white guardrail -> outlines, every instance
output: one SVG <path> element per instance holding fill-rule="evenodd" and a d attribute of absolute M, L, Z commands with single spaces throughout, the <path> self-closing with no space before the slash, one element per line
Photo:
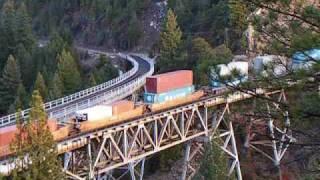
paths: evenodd
<path fill-rule="evenodd" d="M 49 113 L 49 117 L 53 117 L 59 121 L 59 122 L 63 122 L 73 116 L 74 116 L 76 111 L 88 108 L 96 105 L 103 104 L 108 104 L 124 98 L 130 95 L 135 91 L 140 88 L 145 84 L 146 78 L 147 76 L 151 76 L 153 74 L 154 70 L 153 60 L 142 55 L 140 54 L 133 54 L 142 57 L 149 62 L 150 66 L 150 68 L 148 72 L 140 77 L 137 78 L 121 86 L 117 87 L 105 92 L 84 100 L 68 106 L 66 106 L 61 109 Z M 132 57 L 128 56 L 129 61 L 135 61 Z"/>
<path fill-rule="evenodd" d="M 123 58 L 125 58 L 133 64 L 133 68 L 129 71 L 121 75 L 116 78 L 104 83 L 78 92 L 53 101 L 48 102 L 44 104 L 45 109 L 48 113 L 49 118 L 56 118 L 60 120 L 62 118 L 61 117 L 60 113 L 59 113 L 55 114 L 54 112 L 50 112 L 50 110 L 66 104 L 67 103 L 72 103 L 72 102 L 88 96 L 102 91 L 108 88 L 125 80 L 135 74 L 138 70 L 138 64 L 134 59 L 129 56 L 128 55 L 119 53 L 118 55 Z M 92 102 L 90 101 L 95 102 L 98 100 L 93 100 L 89 99 L 84 101 L 87 101 L 85 102 L 81 101 L 76 103 L 77 104 L 70 104 L 70 106 L 67 106 L 62 109 L 59 109 L 60 112 L 62 111 L 64 115 L 64 117 L 71 117 L 66 115 L 72 110 L 76 111 L 77 110 L 92 106 L 97 103 L 90 103 Z M 0 127 L 3 127 L 15 123 L 17 117 L 17 113 L 15 113 L 0 118 Z M 28 117 L 30 109 L 26 109 L 21 112 L 21 116 L 25 119 Z M 106 54 L 104 53 L 99 51 L 95 51 L 95 53 Z M 103 94 L 114 92 L 112 91 L 108 91 L 104 93 Z M 86 106 L 82 105 L 84 104 L 88 104 Z M 102 97 L 98 96 L 99 98 L 98 99 Z"/>

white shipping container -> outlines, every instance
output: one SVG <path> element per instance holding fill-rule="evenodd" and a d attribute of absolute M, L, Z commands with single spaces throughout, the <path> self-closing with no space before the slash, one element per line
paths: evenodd
<path fill-rule="evenodd" d="M 93 107 L 81 110 L 76 111 L 76 115 L 82 115 L 87 114 L 88 118 L 88 121 L 95 121 L 104 119 L 112 116 L 112 106 L 108 105 L 98 105 Z"/>
<path fill-rule="evenodd" d="M 220 76 L 225 76 L 230 74 L 230 71 L 227 65 L 223 64 L 219 64 L 221 65 L 217 65 L 217 66 L 219 73 Z"/>
<path fill-rule="evenodd" d="M 281 56 L 271 55 L 266 55 L 262 56 L 258 56 L 254 59 L 252 63 L 254 71 L 258 74 L 260 73 L 264 75 L 267 75 L 269 71 L 270 72 L 272 72 L 275 76 L 279 76 L 285 74 L 287 70 L 286 65 L 287 67 L 289 62 L 288 62 L 287 58 Z M 268 69 L 268 72 L 265 71 Z"/>
<path fill-rule="evenodd" d="M 248 62 L 230 62 L 228 65 L 229 70 L 230 72 L 234 69 L 235 69 L 240 72 L 240 74 L 244 75 L 248 75 L 248 71 L 249 67 Z"/>
<path fill-rule="evenodd" d="M 222 76 L 226 76 L 231 74 L 232 70 L 236 69 L 238 71 L 243 75 L 248 75 L 248 71 L 249 67 L 248 62 L 230 62 L 229 64 L 225 65 L 226 64 L 221 64 L 217 65 L 217 67 L 219 71 L 219 75 Z"/>

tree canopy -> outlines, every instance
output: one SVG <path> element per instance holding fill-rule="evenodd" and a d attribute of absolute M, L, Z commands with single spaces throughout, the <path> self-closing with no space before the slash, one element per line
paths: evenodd
<path fill-rule="evenodd" d="M 61 165 L 58 159 L 58 155 L 56 151 L 56 146 L 52 135 L 47 125 L 47 116 L 43 106 L 43 102 L 40 94 L 37 90 L 33 92 L 30 105 L 31 107 L 28 120 L 25 124 L 22 120 L 18 120 L 17 129 L 18 127 L 18 133 L 14 142 L 12 143 L 11 148 L 12 151 L 16 152 L 16 167 L 13 172 L 12 177 L 17 180 L 22 179 L 29 179 L 40 180 L 47 179 L 52 180 L 59 179 L 63 179 L 64 176 L 61 170 Z"/>

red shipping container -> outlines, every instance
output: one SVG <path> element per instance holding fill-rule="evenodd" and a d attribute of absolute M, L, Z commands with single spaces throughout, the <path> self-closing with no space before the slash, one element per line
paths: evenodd
<path fill-rule="evenodd" d="M 15 136 L 15 135 L 17 132 L 17 130 L 16 125 L 11 125 L 13 126 L 9 126 L 1 128 L 0 129 L 0 147 L 5 146 L 11 145 L 9 144 L 14 140 Z"/>
<path fill-rule="evenodd" d="M 50 131 L 51 132 L 56 131 L 58 129 L 58 125 L 56 120 L 48 120 L 47 122 L 47 126 Z"/>
<path fill-rule="evenodd" d="M 121 100 L 123 101 L 118 101 L 112 104 L 112 115 L 118 115 L 118 114 L 130 111 L 134 109 L 134 103 L 133 101 Z"/>
<path fill-rule="evenodd" d="M 14 140 L 15 136 L 18 131 L 15 124 L 11 126 L 7 126 L 7 127 L 0 128 L 0 146 L 8 145 Z M 57 124 L 56 120 L 48 120 L 47 122 L 47 126 L 50 131 L 51 132 L 56 131 L 58 127 L 57 128 Z"/>
<path fill-rule="evenodd" d="M 146 82 L 146 92 L 151 93 L 162 93 L 176 89 L 177 89 L 193 85 L 193 72 L 190 70 L 178 70 L 180 71 L 175 71 L 147 77 Z"/>

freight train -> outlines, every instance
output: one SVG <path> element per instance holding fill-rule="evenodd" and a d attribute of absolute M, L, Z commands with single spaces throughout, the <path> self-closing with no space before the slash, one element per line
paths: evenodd
<path fill-rule="evenodd" d="M 143 116 L 147 113 L 155 113 L 178 106 L 199 100 L 205 97 L 208 93 L 213 94 L 220 94 L 227 91 L 225 84 L 220 82 L 218 76 L 223 76 L 230 75 L 234 69 L 240 72 L 239 77 L 229 81 L 227 84 L 236 85 L 248 79 L 249 62 L 237 62 L 232 62 L 226 65 L 218 65 L 219 71 L 211 72 L 211 88 L 195 91 L 193 83 L 193 76 L 192 71 L 184 70 L 166 73 L 149 77 L 146 79 L 146 83 L 144 97 L 144 102 L 139 104 L 129 101 L 121 101 L 110 104 L 104 104 L 78 111 L 76 113 L 75 117 L 71 119 L 67 122 L 59 125 L 55 120 L 48 120 L 48 128 L 57 142 L 79 133 L 85 133 L 93 130 L 124 123 L 133 119 Z M 13 140 L 18 130 L 15 125 L 3 128 L 0 128 L 0 158 L 12 154 L 10 151 L 10 144 Z M 316 60 L 320 60 L 320 49 L 314 49 L 303 53 L 296 53 L 293 57 L 293 63 L 292 68 L 304 68 L 306 63 L 309 68 L 309 56 Z M 253 62 L 253 69 L 260 74 L 269 62 L 273 62 L 274 57 L 270 56 L 258 56 Z M 281 75 L 283 72 L 283 68 L 276 66 L 278 74 L 276 75 Z"/>
<path fill-rule="evenodd" d="M 135 118 L 142 117 L 149 113 L 154 113 L 199 100 L 201 98 L 205 95 L 203 90 L 195 91 L 193 83 L 193 75 L 192 71 L 186 70 L 181 70 L 162 74 L 149 77 L 146 79 L 146 83 L 143 103 L 136 103 L 126 100 L 119 101 L 111 104 L 104 104 L 77 111 L 75 116 L 63 124 L 59 124 L 54 120 L 48 120 L 48 127 L 52 134 L 56 142 L 76 135 L 79 133 L 85 133 L 90 131 L 115 125 L 127 122 Z M 13 140 L 18 130 L 15 125 L 14 125 L 0 129 L 0 158 L 11 154 L 10 150 L 10 144 Z"/>

